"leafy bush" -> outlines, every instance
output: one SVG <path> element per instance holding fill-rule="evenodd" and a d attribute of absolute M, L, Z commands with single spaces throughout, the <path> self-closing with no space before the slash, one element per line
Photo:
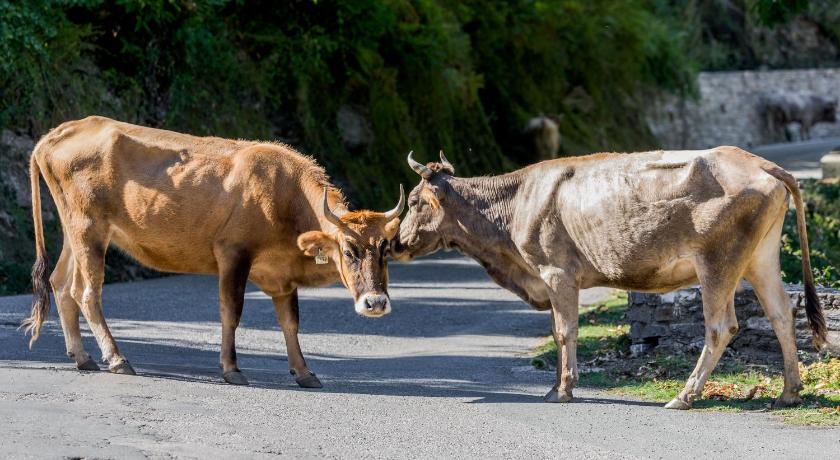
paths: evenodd
<path fill-rule="evenodd" d="M 803 182 L 801 188 L 807 208 L 806 216 L 812 269 L 814 273 L 816 283 L 828 287 L 840 288 L 840 184 L 810 180 Z M 801 252 L 794 210 L 789 210 L 785 221 L 782 240 L 782 269 L 785 281 L 800 283 L 802 279 Z"/>

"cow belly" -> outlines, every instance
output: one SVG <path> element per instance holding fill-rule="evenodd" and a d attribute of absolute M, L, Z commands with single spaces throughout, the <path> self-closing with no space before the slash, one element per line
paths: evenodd
<path fill-rule="evenodd" d="M 643 292 L 668 292 L 689 285 L 698 283 L 693 256 L 684 255 L 661 261 L 661 263 L 644 266 L 635 266 L 631 269 L 623 271 L 623 276 L 606 281 L 612 287 Z"/>
<path fill-rule="evenodd" d="M 215 259 L 212 253 L 212 246 L 198 243 L 190 240 L 189 236 L 182 234 L 172 234 L 167 238 L 151 238 L 138 232 L 129 233 L 119 228 L 113 228 L 111 240 L 114 245 L 143 265 L 160 271 L 178 273 L 217 273 Z"/>

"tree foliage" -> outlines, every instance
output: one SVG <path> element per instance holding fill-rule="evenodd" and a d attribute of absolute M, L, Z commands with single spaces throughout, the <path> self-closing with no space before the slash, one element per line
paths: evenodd
<path fill-rule="evenodd" d="M 519 132 L 529 118 L 542 113 L 559 119 L 564 137 L 564 153 L 637 148 L 655 144 L 637 108 L 644 103 L 645 93 L 656 86 L 682 92 L 690 88 L 693 67 L 685 56 L 677 24 L 656 16 L 643 0 L 516 0 L 512 1 L 352 0 L 271 2 L 256 0 L 36 0 L 25 2 L 0 0 L 0 125 L 40 135 L 62 121 L 96 113 L 138 123 L 201 134 L 288 141 L 318 158 L 359 203 L 369 206 L 392 204 L 398 183 L 415 181 L 403 160 L 409 148 L 428 160 L 442 147 L 464 175 L 499 171 L 529 161 Z M 343 106 L 360 115 L 370 131 L 370 141 L 360 147 L 348 147 L 342 139 L 336 115 Z"/>

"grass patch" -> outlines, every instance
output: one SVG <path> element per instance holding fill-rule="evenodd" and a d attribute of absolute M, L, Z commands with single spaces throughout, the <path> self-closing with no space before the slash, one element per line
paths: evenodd
<path fill-rule="evenodd" d="M 579 321 L 578 357 L 581 386 L 600 388 L 613 394 L 636 397 L 644 400 L 665 403 L 677 395 L 694 367 L 697 357 L 684 355 L 658 355 L 634 358 L 629 353 L 629 325 L 626 319 L 627 299 L 626 293 L 616 293 L 605 301 L 582 308 Z M 827 357 L 800 366 L 804 388 L 801 394 L 804 403 L 799 407 L 787 409 L 772 409 L 771 405 L 782 389 L 783 378 L 779 370 L 769 366 L 757 366 L 732 357 L 723 358 L 704 387 L 703 397 L 693 403 L 696 409 L 732 412 L 749 411 L 768 411 L 790 424 L 816 426 L 840 426 L 840 359 Z M 536 368 L 547 369 L 556 366 L 557 348 L 550 336 L 536 351 L 532 363 Z"/>
<path fill-rule="evenodd" d="M 630 343 L 629 336 L 629 325 L 624 319 L 625 312 L 627 307 L 627 293 L 623 292 L 617 292 L 601 303 L 585 306 L 580 309 L 577 353 L 579 361 L 584 361 L 619 350 L 627 349 Z M 537 349 L 537 354 L 532 360 L 532 365 L 541 369 L 556 366 L 557 349 L 553 339 L 549 339 Z"/>

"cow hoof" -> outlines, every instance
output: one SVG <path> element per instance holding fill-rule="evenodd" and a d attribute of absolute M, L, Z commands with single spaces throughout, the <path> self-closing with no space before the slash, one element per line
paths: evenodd
<path fill-rule="evenodd" d="M 223 379 L 228 383 L 234 385 L 250 385 L 247 379 L 242 372 L 238 370 L 223 372 Z"/>
<path fill-rule="evenodd" d="M 782 396 L 775 400 L 773 404 L 773 409 L 780 409 L 799 406 L 802 402 L 802 398 L 798 396 L 786 397 Z"/>
<path fill-rule="evenodd" d="M 309 375 L 301 377 L 295 377 L 295 380 L 298 385 L 303 388 L 312 388 L 316 389 L 324 387 L 321 382 L 314 373 L 310 373 Z"/>
<path fill-rule="evenodd" d="M 687 410 L 691 409 L 691 404 L 688 403 L 678 398 L 674 398 L 668 403 L 663 407 L 667 409 L 680 410 Z"/>
<path fill-rule="evenodd" d="M 136 373 L 131 365 L 127 361 L 123 361 L 115 366 L 109 367 L 109 371 L 114 374 L 131 375 L 136 375 Z"/>
<path fill-rule="evenodd" d="M 544 401 L 550 403 L 564 403 L 569 402 L 573 399 L 572 395 L 564 393 L 561 395 L 557 390 L 553 389 L 547 393 L 544 398 Z"/>
<path fill-rule="evenodd" d="M 100 369 L 95 361 L 89 357 L 86 361 L 77 365 L 77 370 L 88 371 L 99 371 Z"/>

